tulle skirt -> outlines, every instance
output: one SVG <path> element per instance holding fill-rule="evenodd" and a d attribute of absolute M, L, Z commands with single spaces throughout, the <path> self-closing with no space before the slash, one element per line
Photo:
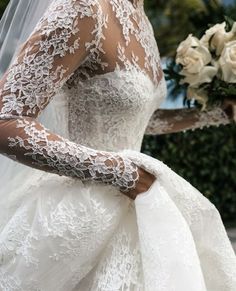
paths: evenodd
<path fill-rule="evenodd" d="M 2 222 L 0 230 L 0 291 L 53 291 L 219 291 L 236 291 L 236 257 L 219 213 L 215 206 L 187 181 L 162 162 L 136 151 L 126 150 L 121 153 L 155 175 L 156 179 L 149 190 L 139 195 L 134 201 L 125 196 L 115 187 L 92 182 L 83 182 L 79 180 L 31 169 L 29 175 L 18 178 L 2 188 L 9 198 L 5 210 L 3 197 L 0 202 L 2 210 Z M 7 209 L 8 215 L 3 214 Z"/>

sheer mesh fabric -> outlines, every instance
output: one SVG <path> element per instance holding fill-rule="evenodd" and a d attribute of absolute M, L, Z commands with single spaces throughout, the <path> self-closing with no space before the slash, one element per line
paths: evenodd
<path fill-rule="evenodd" d="M 145 133 L 148 135 L 164 134 L 189 130 L 203 129 L 204 127 L 215 126 L 226 125 L 232 122 L 233 120 L 232 116 L 220 107 L 215 106 L 209 110 L 200 111 L 202 110 L 195 108 L 171 109 L 173 110 L 165 109 L 157 109 L 152 116 L 146 129 Z"/>
<path fill-rule="evenodd" d="M 15 61 L 1 81 L 1 152 L 18 161 L 35 167 L 63 175 L 78 177 L 83 180 L 94 180 L 112 184 L 121 188 L 124 192 L 134 187 L 135 183 L 138 179 L 137 167 L 127 159 L 123 159 L 114 153 L 100 152 L 70 142 L 57 135 L 51 133 L 39 123 L 35 119 L 50 101 L 57 91 L 88 56 L 98 57 L 96 54 L 99 49 L 100 41 L 103 36 L 102 31 L 103 25 L 102 8 L 97 1 L 54 1 L 30 37 L 21 49 L 19 54 Z"/>
<path fill-rule="evenodd" d="M 83 145 L 81 140 L 71 141 L 51 132 L 36 120 L 59 90 L 64 87 L 73 90 L 83 81 L 92 80 L 97 77 L 122 72 L 138 73 L 150 86 L 153 92 L 162 88 L 163 80 L 163 73 L 158 49 L 152 27 L 143 9 L 143 1 L 131 2 L 127 0 L 58 0 L 53 2 L 27 41 L 22 47 L 16 59 L 4 76 L 0 83 L 0 129 L 1 135 L 0 152 L 17 161 L 42 170 L 72 177 L 77 177 L 83 180 L 93 180 L 114 185 L 125 191 L 135 188 L 137 182 L 139 178 L 137 166 L 128 159 L 120 156 L 114 151 L 104 151 Z M 157 108 L 154 113 L 151 109 L 148 127 L 144 122 L 142 126 L 146 128 L 145 134 L 155 134 L 175 131 L 181 122 L 180 130 L 200 127 L 211 124 L 226 124 L 230 121 L 227 115 L 219 108 L 207 114 L 189 110 L 181 110 L 169 112 Z M 69 121 L 72 125 L 70 131 L 74 130 L 73 122 L 74 116 Z M 124 104 L 129 108 L 131 100 L 127 100 Z M 138 134 L 140 138 L 143 134 L 141 129 Z M 88 98 L 95 98 L 91 92 Z M 148 99 L 142 101 L 148 106 Z M 127 86 L 132 82 L 127 79 Z M 84 113 L 87 109 L 84 102 Z"/>

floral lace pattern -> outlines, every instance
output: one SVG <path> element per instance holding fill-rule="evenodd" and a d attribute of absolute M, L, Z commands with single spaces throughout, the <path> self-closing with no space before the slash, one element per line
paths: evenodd
<path fill-rule="evenodd" d="M 174 110 L 162 109 L 157 109 L 152 116 L 145 131 L 146 134 L 151 135 L 162 134 L 181 131 L 201 129 L 205 127 L 214 126 L 226 125 L 232 122 L 230 118 L 222 108 L 215 106 L 212 108 L 207 110 L 201 111 L 198 109 L 193 108 L 189 109 L 178 109 Z"/>
<path fill-rule="evenodd" d="M 65 198 L 64 193 L 52 192 L 47 194 L 47 202 L 42 194 L 42 185 L 34 186 L 34 195 L 20 208 L 1 233 L 0 240 L 0 290 L 25 290 L 29 291 L 34 290 L 51 290 L 55 287 L 59 290 L 73 290 L 83 277 L 90 272 L 95 265 L 95 261 L 102 249 L 108 242 L 110 238 L 110 234 L 115 231 L 121 218 L 126 214 L 128 207 L 128 201 L 122 197 L 114 202 L 108 197 L 107 201 L 101 201 L 98 195 L 110 194 L 111 188 L 101 186 L 100 191 L 97 184 L 92 186 L 96 189 L 95 193 L 90 193 L 90 200 L 87 197 L 81 198 L 87 186 L 84 186 L 79 196 L 78 189 L 78 181 L 74 180 L 70 180 L 66 177 L 50 176 L 50 181 L 45 177 L 42 182 L 50 187 L 51 182 L 55 186 L 61 179 L 65 179 L 63 187 L 66 192 Z M 38 281 L 38 270 L 44 270 L 44 280 L 50 285 L 44 285 L 44 281 Z M 20 273 L 25 271 L 29 275 L 22 283 Z M 57 272 L 58 279 L 50 280 L 53 272 Z M 133 263 L 138 264 L 137 259 L 134 252 L 133 259 Z M 110 243 L 110 247 L 118 243 L 117 239 Z M 62 274 L 57 270 L 58 266 L 65 271 Z M 129 259 L 129 250 L 127 247 L 127 259 Z M 113 207 L 113 211 L 107 206 L 109 205 Z M 20 264 L 15 263 L 20 258 Z M 37 204 L 41 205 L 39 210 Z M 121 202 L 126 200 L 125 204 Z M 34 286 L 35 289 L 30 289 Z"/>
<path fill-rule="evenodd" d="M 37 116 L 50 101 L 50 100 L 68 79 L 75 69 L 73 61 L 76 56 L 81 63 L 95 45 L 96 51 L 102 35 L 100 31 L 103 23 L 101 16 L 97 18 L 93 7 L 97 7 L 98 15 L 101 8 L 96 1 L 85 2 L 75 1 L 64 1 L 54 1 L 19 54 L 14 63 L 9 70 L 1 87 L 2 104 L 0 116 L 3 126 L 7 123 L 16 133 L 16 137 L 8 137 L 9 145 L 13 152 L 18 151 L 16 155 L 18 161 L 62 175 L 68 175 L 82 179 L 87 179 L 110 183 L 124 191 L 128 191 L 133 188 L 138 179 L 137 167 L 130 160 L 125 160 L 110 153 L 99 153 L 94 150 L 65 141 L 62 137 L 46 133 L 45 129 L 37 130 L 38 125 L 33 121 L 17 119 L 17 116 Z M 80 30 L 82 25 L 88 25 L 88 30 L 81 35 Z M 15 122 L 4 121 L 4 119 L 16 119 Z M 21 137 L 18 134 L 21 127 Z M 95 34 L 92 38 L 87 36 Z M 86 38 L 82 41 L 78 41 L 82 38 Z M 10 157 L 13 155 L 6 152 Z M 55 150 L 56 155 L 52 154 Z"/>
<path fill-rule="evenodd" d="M 107 156 L 107 153 L 100 151 L 98 154 L 96 150 L 83 147 L 83 146 L 78 147 L 73 143 L 64 139 L 60 141 L 50 141 L 50 134 L 44 127 L 41 129 L 37 129 L 36 123 L 27 119 L 17 119 L 17 128 L 22 128 L 27 135 L 28 138 L 26 140 L 19 136 L 15 138 L 9 137 L 9 147 L 13 148 L 17 146 L 25 149 L 32 160 L 32 164 L 37 165 L 39 168 L 46 165 L 47 167 L 52 168 L 51 172 L 71 177 L 77 177 L 84 181 L 91 180 L 117 185 L 124 191 L 134 186 L 126 183 L 130 180 L 129 175 L 132 175 L 133 171 L 132 165 L 128 163 L 128 159 L 124 166 L 124 159 L 122 159 L 117 155 L 110 154 L 110 160 Z M 125 167 L 125 172 L 121 170 Z M 135 181 L 133 178 L 131 182 Z"/>
<path fill-rule="evenodd" d="M 157 254 L 148 244 L 148 229 L 139 234 L 133 202 L 117 190 L 127 191 L 135 187 L 138 180 L 138 162 L 124 155 L 121 150 L 130 149 L 140 152 L 143 135 L 173 132 L 179 121 L 181 130 L 213 124 L 227 124 L 226 116 L 217 109 L 211 112 L 198 114 L 190 109 L 171 114 L 158 109 L 166 95 L 166 85 L 161 66 L 160 57 L 151 25 L 144 12 L 142 0 L 135 1 L 135 6 L 128 0 L 54 0 L 0 83 L 0 152 L 11 159 L 43 171 L 32 170 L 26 184 L 12 193 L 12 217 L 3 217 L 6 222 L 0 234 L 0 289 L 4 291 L 65 291 L 114 290 L 153 291 L 153 285 L 161 291 L 170 289 L 167 283 L 169 276 L 166 272 L 151 273 L 148 266 L 156 266 L 159 256 L 141 256 L 139 238 L 147 243 L 143 247 L 148 253 Z M 194 190 L 172 174 L 160 163 L 156 174 L 164 171 L 165 182 L 178 197 L 174 197 L 183 209 L 182 212 L 194 230 L 202 205 L 193 211 L 195 204 L 190 201 Z M 54 102 L 58 102 L 58 127 L 65 127 L 66 135 L 57 135 L 38 122 L 38 118 Z M 186 228 L 180 231 L 173 222 L 173 237 L 184 236 Z M 192 250 L 191 245 L 182 265 L 191 266 L 189 255 Z M 233 262 L 232 252 L 222 260 Z M 146 260 L 147 266 L 144 273 L 142 260 Z M 84 181 L 102 182 L 87 185 Z M 164 235 L 161 247 L 167 246 Z M 179 198 L 182 193 L 187 197 Z M 148 166 L 148 160 L 142 167 Z M 149 173 L 155 167 L 150 166 Z M 181 238 L 177 241 L 181 246 Z M 168 255 L 163 259 L 168 261 Z"/>

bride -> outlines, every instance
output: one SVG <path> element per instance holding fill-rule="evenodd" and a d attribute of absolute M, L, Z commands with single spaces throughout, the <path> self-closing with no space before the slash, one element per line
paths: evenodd
<path fill-rule="evenodd" d="M 155 135 L 229 123 L 233 121 L 231 104 L 217 107 L 203 113 L 194 108 L 188 109 L 167 110 L 159 108 L 166 96 L 166 87 L 159 54 L 152 27 L 145 13 L 143 0 L 25 0 L 17 1 L 11 0 L 1 22 L 1 69 L 4 73 L 0 82 L 0 151 L 2 155 L 0 162 L 0 291 L 87 291 L 236 291 L 236 258 L 219 213 L 215 206 L 194 187 L 162 162 L 140 152 L 144 134 Z"/>

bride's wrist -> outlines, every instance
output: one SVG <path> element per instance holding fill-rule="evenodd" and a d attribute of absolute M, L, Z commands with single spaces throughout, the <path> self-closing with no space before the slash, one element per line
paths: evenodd
<path fill-rule="evenodd" d="M 128 192 L 136 188 L 137 183 L 139 180 L 139 175 L 138 166 L 129 159 L 129 158 L 118 156 L 122 161 L 123 165 L 122 169 L 120 173 L 117 173 L 117 177 L 113 180 L 112 184 L 115 186 L 117 186 L 120 190 L 124 192 Z"/>

